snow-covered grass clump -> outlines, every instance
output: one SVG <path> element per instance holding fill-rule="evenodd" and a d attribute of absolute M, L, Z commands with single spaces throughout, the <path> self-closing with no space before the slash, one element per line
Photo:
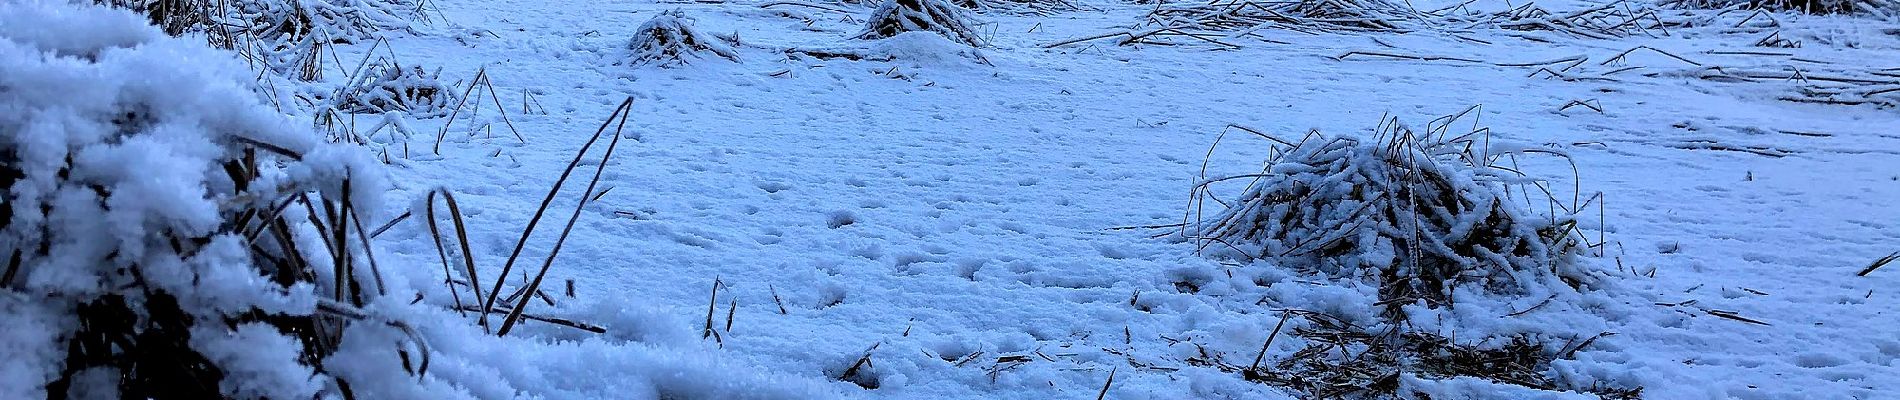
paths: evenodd
<path fill-rule="evenodd" d="M 738 54 L 722 39 L 703 33 L 692 26 L 692 19 L 677 11 L 661 12 L 640 26 L 627 46 L 633 52 L 632 63 L 636 65 L 657 65 L 663 67 L 671 67 L 686 64 L 692 59 L 716 57 L 738 62 Z"/>
<path fill-rule="evenodd" d="M 1271 260 L 1299 271 L 1339 278 L 1356 278 L 1379 284 L 1382 301 L 1394 306 L 1423 302 L 1435 306 L 1453 306 L 1455 289 L 1468 285 L 1489 293 L 1524 295 L 1581 287 L 1597 280 L 1571 261 L 1580 245 L 1564 216 L 1537 217 L 1509 199 L 1504 184 L 1520 181 L 1459 148 L 1414 137 L 1394 136 L 1371 142 L 1347 137 L 1313 137 L 1285 150 L 1230 207 L 1209 219 L 1189 226 L 1190 236 L 1215 253 L 1225 251 L 1245 258 Z"/>
<path fill-rule="evenodd" d="M 1300 351 L 1276 363 L 1243 368 L 1246 379 L 1292 389 L 1313 396 L 1383 398 L 1411 393 L 1401 382 L 1475 378 L 1544 390 L 1562 389 L 1592 392 L 1615 398 L 1641 392 L 1639 388 L 1565 387 L 1545 376 L 1553 363 L 1586 346 L 1564 343 L 1592 333 L 1521 326 L 1525 321 L 1502 321 L 1546 307 L 1549 313 L 1524 320 L 1572 321 L 1579 331 L 1598 324 L 1576 310 L 1586 301 L 1578 292 L 1600 286 L 1602 275 L 1577 261 L 1588 244 L 1576 228 L 1573 212 L 1538 214 L 1525 206 L 1532 193 L 1548 197 L 1545 183 L 1495 163 L 1502 158 L 1553 150 L 1485 141 L 1486 130 L 1448 139 L 1445 130 L 1452 118 L 1438 120 L 1422 135 L 1390 120 L 1370 139 L 1312 134 L 1296 142 L 1282 140 L 1259 173 L 1204 180 L 1196 189 L 1195 205 L 1225 205 L 1224 209 L 1184 225 L 1180 235 L 1211 256 L 1268 263 L 1370 295 L 1369 307 L 1324 307 L 1324 301 L 1302 300 L 1322 308 L 1281 310 L 1286 317 L 1301 316 L 1290 333 L 1307 341 Z M 1207 187 L 1222 182 L 1249 182 L 1237 197 L 1213 196 Z M 1575 210 L 1582 206 L 1545 198 L 1554 209 Z M 1335 350 L 1355 348 L 1356 357 Z"/>
<path fill-rule="evenodd" d="M 875 9 L 867 20 L 865 30 L 856 36 L 860 39 L 881 39 L 893 37 L 906 32 L 933 32 L 960 43 L 973 46 L 981 46 L 987 42 L 978 35 L 968 11 L 943 0 L 891 0 L 885 2 Z"/>
<path fill-rule="evenodd" d="M 1186 227 L 1186 235 L 1210 253 L 1270 261 L 1306 273 L 1344 279 L 1357 279 L 1376 285 L 1389 312 L 1398 313 L 1401 306 L 1422 302 L 1430 307 L 1453 306 L 1458 289 L 1468 287 L 1506 296 L 1531 296 L 1584 287 L 1598 280 L 1572 260 L 1582 246 L 1569 215 L 1535 215 L 1513 200 L 1511 187 L 1529 187 L 1530 180 L 1506 169 L 1492 167 L 1491 160 L 1520 151 L 1474 148 L 1469 140 L 1446 141 L 1432 136 L 1420 137 L 1393 122 L 1372 142 L 1349 137 L 1311 136 L 1269 159 L 1261 174 L 1238 177 L 1255 181 L 1220 213 Z"/>

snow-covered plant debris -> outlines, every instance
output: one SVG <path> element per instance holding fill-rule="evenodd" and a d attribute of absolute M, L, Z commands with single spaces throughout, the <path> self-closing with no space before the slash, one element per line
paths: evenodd
<path fill-rule="evenodd" d="M 707 54 L 737 62 L 738 55 L 724 40 L 701 32 L 692 26 L 693 20 L 679 11 L 669 11 L 660 13 L 640 26 L 628 46 L 633 53 L 632 63 L 636 65 L 654 65 L 669 67 L 687 64 L 690 59 L 707 58 Z"/>
<path fill-rule="evenodd" d="M 1245 379 L 1289 389 L 1313 398 L 1392 399 L 1447 398 L 1434 387 L 1452 385 L 1462 381 L 1484 382 L 1500 392 L 1519 392 L 1519 396 L 1477 397 L 1482 398 L 1554 398 L 1559 390 L 1593 395 L 1603 400 L 1633 400 L 1642 398 L 1643 387 L 1614 387 L 1600 384 L 1579 385 L 1554 379 L 1547 373 L 1553 361 L 1570 358 L 1589 343 L 1553 349 L 1526 336 L 1502 337 L 1495 345 L 1477 345 L 1462 343 L 1448 337 L 1426 332 L 1402 332 L 1389 327 L 1382 334 L 1367 334 L 1365 328 L 1324 313 L 1307 311 L 1290 311 L 1285 316 L 1301 318 L 1301 326 L 1290 330 L 1291 336 L 1304 339 L 1305 344 L 1291 355 L 1276 363 L 1247 366 L 1242 372 Z"/>
<path fill-rule="evenodd" d="M 375 204 L 384 187 L 381 171 L 360 149 L 324 144 L 261 102 L 246 85 L 252 76 L 228 53 L 167 36 L 128 11 L 31 0 L 7 3 L 0 17 L 0 128 L 0 184 L 6 192 L 0 214 L 0 319 L 8 327 L 0 339 L 0 398 L 63 398 L 99 395 L 129 398 L 309 398 L 344 387 L 326 372 L 323 359 L 349 340 L 345 331 L 399 338 L 355 345 L 381 349 L 391 365 L 407 362 L 412 373 L 424 373 L 427 349 L 390 322 L 360 323 L 381 318 L 358 308 L 373 303 L 384 288 L 375 264 L 364 262 L 360 241 L 358 205 Z"/>
<path fill-rule="evenodd" d="M 856 36 L 860 39 L 882 39 L 892 37 L 905 32 L 933 32 L 960 43 L 973 46 L 982 46 L 985 42 L 976 32 L 967 11 L 944 0 L 888 0 L 875 9 L 867 20 L 865 31 Z"/>
<path fill-rule="evenodd" d="M 971 10 L 983 12 L 1021 13 L 1032 14 L 1050 14 L 1061 11 L 1083 9 L 1081 5 L 1069 0 L 954 0 L 955 5 Z"/>
<path fill-rule="evenodd" d="M 1662 2 L 1663 5 L 1694 9 L 1754 9 L 1797 12 L 1811 14 L 1860 14 L 1881 17 L 1891 17 L 1900 16 L 1900 0 L 1675 0 Z"/>
<path fill-rule="evenodd" d="M 416 65 L 405 66 L 391 62 L 372 64 L 363 71 L 355 81 L 347 84 L 337 99 L 337 110 L 350 113 L 375 113 L 400 112 L 424 118 L 446 115 L 451 111 L 460 97 L 450 84 L 442 82 L 440 78 L 440 69 L 430 72 Z"/>
<path fill-rule="evenodd" d="M 887 62 L 902 60 L 904 66 L 920 68 L 960 65 L 989 64 L 987 58 L 977 49 L 931 32 L 906 32 L 877 41 L 848 43 L 828 48 L 796 48 L 787 50 L 787 54 L 794 57 L 812 57 L 820 59 L 838 58 Z"/>
<path fill-rule="evenodd" d="M 1476 148 L 1468 141 L 1414 136 L 1410 129 L 1392 122 L 1373 141 L 1315 135 L 1281 150 L 1259 174 L 1226 178 L 1255 180 L 1224 211 L 1184 227 L 1184 235 L 1211 253 L 1271 261 L 1302 272 L 1340 279 L 1356 279 L 1377 287 L 1389 317 L 1399 317 L 1402 306 L 1421 303 L 1431 308 L 1454 305 L 1454 293 L 1480 293 L 1514 296 L 1540 295 L 1594 284 L 1597 278 L 1573 261 L 1582 241 L 1568 215 L 1536 215 L 1512 200 L 1510 187 L 1530 186 L 1526 178 L 1491 166 L 1491 161 L 1511 151 Z"/>
<path fill-rule="evenodd" d="M 1302 31 L 1406 31 L 1424 23 L 1428 16 L 1407 5 L 1386 0 L 1297 0 L 1293 1 L 1192 2 L 1164 5 L 1154 10 L 1149 21 L 1171 21 L 1166 24 L 1169 29 L 1229 31 L 1256 29 L 1261 26 L 1282 26 Z"/>
<path fill-rule="evenodd" d="M 1462 25 L 1466 28 L 1489 28 L 1522 31 L 1545 31 L 1558 32 L 1574 36 L 1595 39 L 1609 39 L 1642 35 L 1651 36 L 1681 24 L 1664 20 L 1656 12 L 1654 5 L 1638 3 L 1619 2 L 1608 5 L 1572 11 L 1553 11 L 1534 4 L 1526 4 L 1501 11 L 1460 13 L 1447 11 L 1438 19 L 1452 26 Z M 1596 21 L 1628 21 L 1623 23 L 1605 24 Z"/>

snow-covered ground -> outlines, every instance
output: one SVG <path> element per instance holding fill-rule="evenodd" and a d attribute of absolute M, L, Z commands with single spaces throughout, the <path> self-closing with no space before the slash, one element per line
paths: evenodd
<path fill-rule="evenodd" d="M 1900 81 L 1900 23 L 1865 17 L 1776 14 L 1773 27 L 1742 11 L 1715 16 L 1703 27 L 1605 40 L 1491 29 L 1331 34 L 1265 29 L 1222 46 L 1176 37 L 1176 45 L 1115 46 L 1115 39 L 1044 45 L 1134 28 L 1155 5 L 1098 1 L 1047 15 L 978 13 L 987 46 L 972 49 L 924 32 L 875 41 L 855 40 L 873 6 L 834 3 L 529 0 L 429 0 L 431 22 L 386 41 L 337 46 L 334 75 L 372 51 L 464 82 L 484 70 L 520 141 L 491 107 L 457 118 L 436 155 L 434 134 L 447 118 L 405 117 L 415 137 L 380 136 L 370 146 L 392 160 L 391 216 L 439 186 L 457 194 L 483 274 L 494 275 L 557 175 L 619 103 L 634 98 L 623 141 L 548 275 L 551 288 L 573 281 L 573 298 L 558 297 L 546 313 L 606 327 L 603 335 L 530 322 L 528 336 L 501 343 L 464 338 L 477 330 L 430 332 L 441 388 L 488 398 L 725 398 L 1094 398 L 1106 386 L 1109 399 L 1299 398 L 1218 366 L 1250 364 L 1287 307 L 1372 316 L 1377 292 L 1315 280 L 1267 263 L 1224 263 L 1144 226 L 1181 223 L 1197 177 L 1257 173 L 1271 142 L 1233 133 L 1208 150 L 1231 123 L 1295 140 L 1309 131 L 1368 136 L 1384 115 L 1412 125 L 1481 106 L 1458 123 L 1490 127 L 1493 141 L 1547 147 L 1571 158 L 1524 157 L 1521 169 L 1551 181 L 1555 199 L 1603 195 L 1580 220 L 1591 240 L 1608 239 L 1581 261 L 1610 275 L 1603 287 L 1550 300 L 1526 297 L 1445 312 L 1440 334 L 1476 338 L 1531 332 L 1579 344 L 1572 360 L 1558 360 L 1548 374 L 1569 387 L 1640 387 L 1648 399 L 1875 399 L 1900 388 L 1900 267 L 1855 274 L 1900 246 L 1900 93 L 1888 93 L 1888 107 L 1787 102 L 1817 76 Z M 701 32 L 738 37 L 737 62 L 713 55 L 670 68 L 635 64 L 627 43 L 642 22 L 677 9 Z M 434 269 L 440 261 L 427 227 L 411 218 L 378 238 L 382 263 Z M 1437 398 L 1590 398 L 1469 379 L 1406 383 Z M 439 275 L 418 273 L 407 283 L 434 304 L 449 303 Z M 1283 333 L 1266 352 L 1268 362 L 1288 357 L 1304 343 Z M 524 255 L 536 267 L 553 242 L 542 233 Z M 1799 48 L 1752 47 L 1776 30 Z M 820 58 L 787 49 L 874 55 L 863 59 Z M 559 221 L 574 204 L 570 192 L 549 212 Z M 1503 0 L 1478 0 L 1471 8 L 1511 9 Z M 1595 3 L 1543 4 L 1559 14 Z M 1717 73 L 1794 78 L 1707 79 Z M 720 338 L 700 338 L 709 313 Z"/>

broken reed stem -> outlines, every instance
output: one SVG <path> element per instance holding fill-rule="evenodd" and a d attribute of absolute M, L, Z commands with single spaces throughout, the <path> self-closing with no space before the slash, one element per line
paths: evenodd
<path fill-rule="evenodd" d="M 736 305 L 737 307 L 736 299 L 729 299 L 729 307 L 724 330 L 729 335 L 732 329 L 736 312 Z"/>
<path fill-rule="evenodd" d="M 363 247 L 366 259 L 370 267 L 371 275 L 376 285 L 378 295 L 387 295 L 387 291 L 385 285 L 378 263 L 377 263 L 367 230 L 365 230 L 359 217 L 353 217 L 350 221 L 357 232 L 359 244 Z"/>
<path fill-rule="evenodd" d="M 485 66 L 479 69 L 475 78 L 471 80 L 470 85 L 465 91 L 457 105 L 448 118 L 439 132 L 434 145 L 433 153 L 440 156 L 440 146 L 450 128 L 462 109 L 467 103 L 470 95 L 474 93 L 475 83 L 485 75 Z"/>
<path fill-rule="evenodd" d="M 428 225 L 438 251 L 445 273 L 445 279 L 453 279 L 446 249 L 444 245 L 436 214 L 435 197 L 440 194 L 448 208 L 463 259 L 463 266 L 476 304 L 487 304 L 479 285 L 473 283 L 480 282 L 468 239 L 465 223 L 458 203 L 451 192 L 445 189 L 437 189 L 429 193 L 425 199 L 428 205 L 425 209 Z M 478 324 L 486 332 L 488 328 L 486 313 L 478 314 Z M 451 293 L 459 310 L 461 306 L 458 291 L 451 287 Z"/>
<path fill-rule="evenodd" d="M 619 119 L 619 127 L 615 130 L 613 138 L 594 175 L 570 219 L 552 248 L 540 272 L 528 286 L 528 292 L 532 292 L 538 286 L 585 206 L 587 197 L 592 191 L 618 143 L 633 101 L 629 96 L 602 124 L 592 138 L 578 151 L 544 198 L 518 240 L 508 259 L 489 293 L 498 293 L 508 274 L 524 249 L 526 242 L 567 180 L 578 166 L 590 148 L 606 133 L 607 127 L 614 125 L 615 119 Z M 527 295 L 520 301 L 503 324 L 497 335 L 505 335 L 526 304 Z M 490 295 L 482 308 L 484 315 L 494 310 L 495 296 Z"/>
<path fill-rule="evenodd" d="M 1652 47 L 1645 45 L 1631 48 L 1599 63 L 1599 65 L 1607 65 L 1614 62 L 1620 62 L 1633 52 L 1646 49 L 1659 54 L 1699 67 L 1704 66 L 1704 64 Z"/>
<path fill-rule="evenodd" d="M 515 127 L 506 112 L 506 107 L 501 104 L 491 79 L 486 73 L 486 66 L 479 68 L 476 75 L 471 81 L 457 105 L 446 120 L 437 137 L 432 152 L 440 156 L 440 146 L 460 112 L 469 101 L 469 95 L 480 95 L 474 90 L 479 86 L 486 86 L 488 96 L 501 115 L 503 121 L 513 135 L 520 143 L 525 143 L 525 139 Z M 472 113 L 479 111 L 479 99 L 476 108 Z"/>
<path fill-rule="evenodd" d="M 709 292 L 709 297 L 708 310 L 706 314 L 705 323 L 702 332 L 702 339 L 708 338 L 714 335 L 713 324 L 713 320 L 717 299 L 718 290 L 722 284 L 721 279 L 716 276 Z"/>
<path fill-rule="evenodd" d="M 430 364 L 430 352 L 428 343 L 414 328 L 400 321 L 384 319 L 374 319 L 376 321 L 397 329 L 402 332 L 417 349 L 420 360 L 415 372 L 419 380 L 423 378 Z M 367 312 L 359 308 L 325 299 L 318 298 L 316 310 L 318 314 L 358 321 L 369 321 L 374 318 Z"/>
<path fill-rule="evenodd" d="M 448 190 L 442 190 L 444 201 L 451 215 L 458 242 L 461 247 L 468 280 L 471 284 L 470 288 L 478 302 L 483 302 L 484 296 L 476 282 L 480 282 L 472 253 L 473 252 L 466 234 L 467 230 L 462 213 L 459 208 L 459 204 Z M 484 317 L 482 325 L 486 331 L 486 321 Z M 431 208 L 433 208 L 433 202 L 431 202 Z M 492 296 L 492 292 L 487 295 Z M 435 222 L 432 218 L 431 223 Z"/>
<path fill-rule="evenodd" d="M 346 284 L 353 286 L 351 258 L 349 252 L 347 223 L 342 221 L 347 221 L 350 217 L 349 212 L 352 206 L 351 201 L 351 182 L 350 175 L 347 171 L 341 185 L 341 208 L 334 207 L 330 201 L 325 201 L 325 207 L 329 212 L 333 239 L 331 244 L 334 250 L 335 278 L 334 299 L 339 302 L 343 302 L 346 291 Z M 352 305 L 361 306 L 360 302 L 352 301 Z"/>
<path fill-rule="evenodd" d="M 862 356 L 843 372 L 838 380 L 848 380 L 857 375 L 859 370 L 864 366 L 869 364 L 872 353 L 876 349 L 881 346 L 882 342 L 877 342 L 865 350 Z"/>
<path fill-rule="evenodd" d="M 500 102 L 500 96 L 496 93 L 491 79 L 485 73 L 481 78 L 483 82 L 486 86 L 492 101 L 505 124 L 509 129 L 512 135 L 517 138 L 518 142 L 525 144 L 525 139 L 514 126 L 506 112 L 506 108 Z"/>
<path fill-rule="evenodd" d="M 1895 252 L 1893 253 L 1875 260 L 1874 262 L 1857 273 L 1857 276 L 1866 276 L 1888 264 L 1900 259 L 1900 252 Z"/>
<path fill-rule="evenodd" d="M 783 304 L 783 303 L 774 286 L 768 284 L 768 288 L 770 289 L 773 299 L 779 310 L 782 316 L 788 314 L 786 309 Z"/>
<path fill-rule="evenodd" d="M 1114 381 L 1116 374 L 1118 371 L 1118 366 L 1110 371 L 1111 372 L 1095 400 L 1103 400 L 1105 397 Z"/>
<path fill-rule="evenodd" d="M 1598 199 L 1597 203 L 1599 211 L 1599 223 L 1596 229 L 1599 234 L 1599 240 L 1596 244 L 1598 247 L 1598 257 L 1604 257 L 1607 251 L 1607 219 L 1605 210 L 1607 199 L 1604 192 L 1597 192 Z"/>
<path fill-rule="evenodd" d="M 1344 60 L 1349 57 L 1356 55 L 1378 57 L 1427 61 L 1456 61 L 1474 63 L 1484 63 L 1484 61 L 1465 58 L 1445 56 L 1421 55 L 1413 55 L 1368 51 L 1350 51 L 1334 58 L 1337 60 Z"/>
<path fill-rule="evenodd" d="M 1248 369 L 1248 373 L 1257 373 L 1266 353 L 1277 336 L 1281 331 L 1285 324 L 1292 314 L 1290 310 L 1283 310 L 1281 318 L 1274 329 L 1270 334 L 1268 339 L 1266 340 L 1256 358 Z"/>
<path fill-rule="evenodd" d="M 523 319 L 553 324 L 596 333 L 605 333 L 607 330 L 605 328 L 577 321 L 561 318 L 546 317 L 523 313 L 521 317 Z M 458 308 L 458 311 L 473 312 L 481 312 L 482 310 L 471 305 L 464 307 Z M 503 314 L 507 314 L 509 310 L 491 310 L 490 313 Z"/>

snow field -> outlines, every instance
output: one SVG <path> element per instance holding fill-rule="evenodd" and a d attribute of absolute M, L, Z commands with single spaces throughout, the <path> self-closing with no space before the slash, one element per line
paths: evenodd
<path fill-rule="evenodd" d="M 431 371 L 419 380 L 386 355 L 393 331 L 364 329 L 329 363 L 362 394 L 387 398 L 1094 398 L 1113 372 L 1106 399 L 1300 398 L 1218 366 L 1250 364 L 1287 307 L 1326 312 L 1376 325 L 1376 288 L 1304 275 L 1267 263 L 1235 264 L 1195 255 L 1192 244 L 1152 238 L 1166 230 L 1116 228 L 1181 223 L 1195 177 L 1257 173 L 1270 143 L 1231 133 L 1216 153 L 1207 148 L 1232 123 L 1293 139 L 1314 128 L 1329 134 L 1369 136 L 1383 114 L 1413 125 L 1481 103 L 1475 124 L 1492 128 L 1494 141 L 1564 151 L 1578 163 L 1577 183 L 1562 159 L 1526 157 L 1522 169 L 1550 181 L 1555 199 L 1603 193 L 1603 216 L 1588 211 L 1578 222 L 1609 239 L 1602 256 L 1580 261 L 1613 275 L 1599 291 L 1474 301 L 1453 310 L 1414 308 L 1419 329 L 1474 341 L 1525 333 L 1582 346 L 1547 373 L 1566 387 L 1642 387 L 1651 399 L 1878 398 L 1900 383 L 1893 270 L 1854 275 L 1900 240 L 1900 112 L 1888 107 L 1797 102 L 1802 88 L 1831 77 L 1880 80 L 1900 65 L 1900 40 L 1887 22 L 1862 17 L 1774 14 L 1771 26 L 1745 13 L 1662 13 L 1660 18 L 1713 21 L 1654 36 L 1586 40 L 1547 32 L 1499 31 L 1321 34 L 1265 29 L 1227 49 L 1205 44 L 1117 46 L 1110 40 L 1044 45 L 1129 28 L 1154 5 L 1101 2 L 1046 15 L 981 13 L 984 47 L 972 48 L 926 32 L 855 41 L 873 5 L 479 0 L 430 0 L 435 22 L 388 34 L 388 42 L 340 45 L 326 72 L 336 77 L 373 50 L 466 85 L 480 69 L 494 85 L 491 100 L 453 119 L 398 114 L 392 121 L 420 135 L 371 135 L 367 149 L 392 165 L 380 219 L 415 211 L 425 193 L 444 187 L 459 197 L 481 275 L 494 277 L 555 177 L 616 104 L 634 98 L 622 142 L 548 276 L 552 307 L 536 300 L 530 312 L 601 326 L 603 335 L 533 321 L 498 339 L 452 311 L 429 228 L 411 218 L 377 238 L 380 262 L 420 267 L 389 277 L 397 294 L 367 310 L 418 326 L 433 350 Z M 702 57 L 670 68 L 636 65 L 630 41 L 647 20 L 676 10 L 707 36 L 737 37 L 736 58 Z M 1407 375 L 1400 385 L 1436 398 L 1589 398 L 1471 378 L 1432 380 Z M 0 9 L 0 29 L 10 41 L 61 49 L 68 37 L 17 28 L 42 25 Z M 1305 340 L 1281 333 L 1265 353 L 1269 363 L 1291 356 Z M 541 230 L 523 254 L 534 266 L 551 251 L 551 235 Z M 570 184 L 549 212 L 559 223 L 581 192 Z M 0 307 L 21 326 L 50 326 L 39 313 Z M 23 328 L 0 349 L 33 349 L 41 338 Z M 1798 49 L 1750 46 L 1774 32 L 1803 44 Z M 269 348 L 272 337 L 240 329 L 229 340 Z M 0 368 L 8 382 L 30 381 L 45 371 Z M 1542 5 L 1554 11 L 1591 7 L 1573 2 Z M 438 155 L 433 134 L 449 123 Z M 1496 11 L 1518 5 L 1469 4 Z"/>

